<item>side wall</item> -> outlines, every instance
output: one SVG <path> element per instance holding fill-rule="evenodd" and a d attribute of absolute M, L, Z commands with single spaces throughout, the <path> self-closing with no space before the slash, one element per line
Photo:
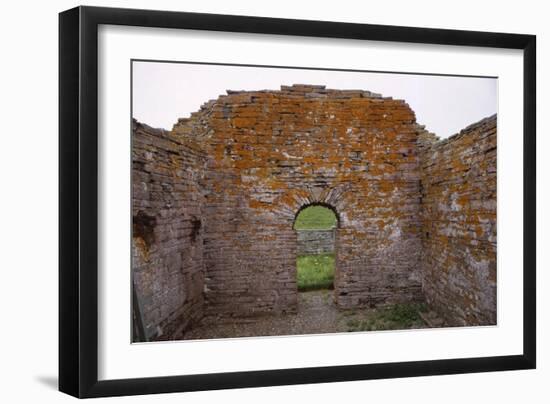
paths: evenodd
<path fill-rule="evenodd" d="M 154 129 L 133 121 L 132 173 L 133 235 L 132 243 L 133 275 L 135 291 L 141 314 L 147 338 L 156 340 L 171 338 L 203 316 L 203 287 L 204 283 L 202 206 L 203 198 L 199 184 L 204 170 L 204 156 L 197 146 L 190 143 L 184 144 L 166 131 Z"/>
<path fill-rule="evenodd" d="M 487 325 L 496 323 L 496 194 L 497 140 L 496 115 L 468 127 L 455 136 L 438 142 L 433 139 L 423 145 L 422 160 L 423 236 L 423 290 L 429 305 L 450 325 Z"/>

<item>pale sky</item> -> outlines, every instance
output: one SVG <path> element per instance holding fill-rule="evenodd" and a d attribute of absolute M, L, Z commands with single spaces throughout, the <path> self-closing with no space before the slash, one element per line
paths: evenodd
<path fill-rule="evenodd" d="M 445 138 L 454 134 L 470 124 L 497 112 L 497 79 L 465 77 L 386 73 L 356 72 L 235 66 L 226 66 L 180 63 L 140 62 L 134 61 L 133 66 L 133 117 L 139 121 L 153 127 L 171 129 L 180 117 L 189 117 L 190 113 L 198 110 L 204 102 L 226 94 L 226 90 L 279 90 L 281 85 L 304 84 L 324 85 L 328 88 L 337 89 L 360 89 L 382 94 L 382 96 L 405 100 L 416 114 L 417 122 L 440 137 Z"/>

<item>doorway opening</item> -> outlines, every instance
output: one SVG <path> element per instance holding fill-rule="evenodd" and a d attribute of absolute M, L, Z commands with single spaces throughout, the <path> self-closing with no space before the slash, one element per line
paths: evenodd
<path fill-rule="evenodd" d="M 334 289 L 335 266 L 336 256 L 336 232 L 338 224 L 338 218 L 333 208 L 327 205 L 317 204 L 312 204 L 304 207 L 297 213 L 294 223 L 294 229 L 297 234 L 297 258 L 296 262 L 297 286 L 299 292 L 328 289 Z"/>

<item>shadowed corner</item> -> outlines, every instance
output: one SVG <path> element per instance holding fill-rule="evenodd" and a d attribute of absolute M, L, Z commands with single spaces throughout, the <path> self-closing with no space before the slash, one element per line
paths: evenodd
<path fill-rule="evenodd" d="M 36 382 L 37 381 L 41 384 L 49 388 L 53 389 L 58 390 L 58 377 L 56 376 L 39 376 L 35 377 Z"/>

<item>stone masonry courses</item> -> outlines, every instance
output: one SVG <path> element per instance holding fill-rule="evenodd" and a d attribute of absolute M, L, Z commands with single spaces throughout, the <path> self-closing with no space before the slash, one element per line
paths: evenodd
<path fill-rule="evenodd" d="M 406 102 L 360 90 L 336 90 L 314 85 L 281 86 L 281 90 L 233 91 L 205 103 L 188 118 L 181 118 L 170 131 L 155 129 L 134 120 L 132 141 L 133 277 L 135 299 L 148 340 L 164 340 L 180 335 L 206 316 L 253 318 L 272 314 L 291 313 L 297 311 L 296 258 L 302 247 L 292 224 L 301 208 L 317 204 L 329 207 L 338 215 L 338 226 L 329 232 L 336 257 L 334 304 L 341 310 L 397 303 L 426 302 L 449 326 L 496 324 L 496 115 L 477 122 L 448 139 L 440 140 L 416 122 L 415 114 Z"/>

